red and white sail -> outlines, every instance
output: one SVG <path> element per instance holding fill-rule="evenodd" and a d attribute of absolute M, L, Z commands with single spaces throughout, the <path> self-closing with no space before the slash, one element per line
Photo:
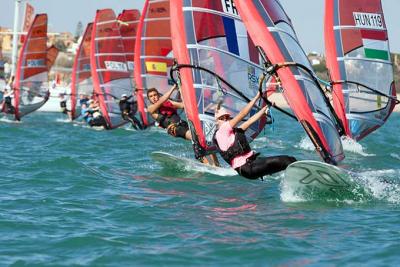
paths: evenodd
<path fill-rule="evenodd" d="M 289 105 L 315 146 L 317 151 L 325 161 L 334 164 L 344 159 L 344 155 L 340 137 L 338 133 L 337 121 L 327 103 L 325 97 L 319 88 L 312 76 L 302 68 L 297 65 L 282 67 L 277 69 L 277 74 L 284 89 L 283 93 Z M 231 6 L 237 9 L 252 39 L 256 45 L 261 47 L 271 64 L 283 64 L 289 62 L 296 62 L 311 70 L 313 70 L 303 50 L 298 41 L 290 20 L 280 4 L 278 0 L 235 0 L 236 7 L 231 0 L 222 2 L 230 2 Z"/>
<path fill-rule="evenodd" d="M 214 115 L 216 107 L 219 103 L 233 115 L 238 114 L 259 91 L 259 78 L 263 72 L 256 47 L 249 36 L 241 19 L 236 12 L 226 9 L 223 1 L 208 0 L 204 1 L 193 1 L 171 0 L 170 4 L 173 47 L 174 54 L 179 64 L 187 64 L 203 68 L 192 67 L 180 69 L 181 91 L 186 114 L 192 135 L 195 152 L 207 153 L 214 151 L 213 137 L 215 130 L 215 122 Z M 256 137 L 266 124 L 264 119 L 253 124 L 246 132 L 250 141 Z M 245 119 L 246 120 L 266 103 L 260 100 Z M 215 76 L 218 75 L 222 80 Z"/>
<path fill-rule="evenodd" d="M 377 0 L 325 0 L 325 44 L 327 64 L 333 84 L 333 99 L 335 111 L 343 123 L 347 136 L 355 140 L 360 140 L 384 124 L 393 110 L 396 102 L 396 93 L 393 75 L 393 66 L 390 56 L 388 37 L 381 1 Z"/>
<path fill-rule="evenodd" d="M 173 63 L 174 57 L 172 51 L 172 46 L 170 22 L 170 0 L 146 0 L 144 6 L 141 17 L 136 40 L 135 53 L 135 79 L 137 91 L 138 103 L 138 109 L 144 125 L 150 125 L 149 120 L 153 120 L 146 112 L 146 89 L 154 87 L 162 94 L 169 90 L 172 85 L 169 76 L 169 71 Z"/>
<path fill-rule="evenodd" d="M 71 92 L 71 114 L 73 119 L 74 119 L 80 116 L 80 105 L 79 100 L 86 97 L 90 98 L 93 93 L 93 84 L 92 77 L 90 60 L 91 38 L 93 24 L 89 23 L 87 26 L 83 35 L 76 54 L 72 71 Z"/>
<path fill-rule="evenodd" d="M 48 20 L 46 14 L 37 14 L 30 28 L 20 51 L 14 85 L 14 99 L 13 104 L 15 108 L 15 117 L 18 121 L 22 117 L 40 108 L 48 100 L 49 94 L 48 78 L 47 55 L 47 24 Z"/>
<path fill-rule="evenodd" d="M 93 25 L 93 29 L 91 39 L 91 51 L 90 55 L 91 69 L 95 95 L 99 101 L 100 107 L 103 115 L 110 129 L 117 128 L 127 122 L 122 118 L 120 109 L 118 104 L 121 94 L 134 95 L 134 88 L 130 73 L 120 30 L 120 26 L 113 10 L 109 9 L 97 10 L 96 18 Z"/>

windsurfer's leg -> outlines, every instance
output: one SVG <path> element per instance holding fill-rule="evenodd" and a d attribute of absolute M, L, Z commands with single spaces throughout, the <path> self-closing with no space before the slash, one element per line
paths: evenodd
<path fill-rule="evenodd" d="M 247 163 L 238 169 L 239 174 L 246 178 L 251 179 L 256 179 L 266 175 L 271 175 L 271 174 L 285 170 L 287 166 L 296 161 L 296 158 L 290 156 L 282 155 L 281 156 L 265 157 L 259 157 Z"/>

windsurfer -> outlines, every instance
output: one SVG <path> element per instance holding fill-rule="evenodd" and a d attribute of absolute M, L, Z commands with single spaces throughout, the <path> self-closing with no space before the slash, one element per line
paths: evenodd
<path fill-rule="evenodd" d="M 13 105 L 12 104 L 13 90 L 8 90 L 10 89 L 5 88 L 3 92 L 3 101 L 1 111 L 8 114 L 13 114 L 15 113 L 15 109 Z"/>
<path fill-rule="evenodd" d="M 184 107 L 182 102 L 177 102 L 169 99 L 173 92 L 177 88 L 176 84 L 167 92 L 161 96 L 156 88 L 152 88 L 148 89 L 147 94 L 148 99 L 152 104 L 148 106 L 147 110 L 156 121 L 161 128 L 167 129 L 167 133 L 175 137 L 180 137 L 191 141 L 191 133 L 188 126 L 187 122 L 181 119 L 177 112 L 178 109 L 183 109 Z"/>
<path fill-rule="evenodd" d="M 126 94 L 122 94 L 119 102 L 119 106 L 121 111 L 121 115 L 123 119 L 129 121 L 135 129 L 140 128 L 138 129 L 143 129 L 143 127 L 141 123 L 135 116 L 136 113 L 138 108 L 137 106 L 137 102 L 134 100 L 132 95 L 128 97 Z"/>
<path fill-rule="evenodd" d="M 65 95 L 64 93 L 60 93 L 59 96 L 60 100 L 60 104 L 61 112 L 64 114 L 68 115 L 69 119 L 73 120 L 72 119 L 72 115 L 71 111 L 67 109 L 67 98 L 66 100 Z"/>
<path fill-rule="evenodd" d="M 98 105 L 98 103 L 91 99 L 92 100 L 87 101 L 87 104 L 83 103 L 82 106 L 81 115 L 82 113 L 83 118 L 91 127 L 96 126 L 102 126 L 108 130 L 108 126 L 103 116 L 100 111 L 100 109 Z"/>
<path fill-rule="evenodd" d="M 245 135 L 245 131 L 254 123 L 259 120 L 262 116 L 266 114 L 268 107 L 266 106 L 261 109 L 238 127 L 236 127 L 249 113 L 261 95 L 258 93 L 236 116 L 232 118 L 230 113 L 222 107 L 216 110 L 215 115 L 217 126 L 217 130 L 213 138 L 218 151 L 224 160 L 229 164 L 242 176 L 249 179 L 256 179 L 265 175 L 269 175 L 286 169 L 289 164 L 297 160 L 293 157 L 284 155 L 268 157 L 259 157 L 259 153 L 255 153 L 250 147 Z"/>

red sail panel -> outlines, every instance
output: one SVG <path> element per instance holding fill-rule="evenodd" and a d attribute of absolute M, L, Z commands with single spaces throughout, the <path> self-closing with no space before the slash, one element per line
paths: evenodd
<path fill-rule="evenodd" d="M 171 82 L 169 78 L 169 71 L 173 63 L 172 44 L 171 37 L 169 0 L 146 0 L 139 25 L 135 48 L 135 79 L 137 91 L 138 103 L 138 108 L 144 125 L 149 125 L 151 118 L 146 112 L 146 90 L 153 87 L 157 88 L 160 93 L 165 93 L 171 86 Z"/>
<path fill-rule="evenodd" d="M 93 82 L 91 78 L 90 52 L 91 46 L 91 37 L 93 26 L 90 22 L 87 26 L 83 35 L 75 57 L 72 71 L 71 92 L 71 108 L 72 118 L 75 119 L 80 116 L 80 107 L 78 104 L 79 98 L 90 97 L 93 93 Z"/>
<path fill-rule="evenodd" d="M 298 67 L 285 67 L 277 69 L 277 73 L 284 89 L 283 93 L 288 103 L 315 146 L 317 151 L 323 159 L 327 162 L 335 164 L 344 159 L 343 149 L 341 143 L 335 119 L 325 100 L 324 96 L 311 77 Z M 238 10 L 254 43 L 262 48 L 265 52 L 272 64 L 281 64 L 287 62 L 297 62 L 312 70 L 311 66 L 297 39 L 290 21 L 279 2 L 272 0 L 235 0 L 236 7 Z"/>
<path fill-rule="evenodd" d="M 46 64 L 47 58 L 47 14 L 37 14 L 29 30 L 20 52 L 18 61 L 14 87 L 14 97 L 15 117 L 18 121 L 23 116 L 32 112 L 40 108 L 48 99 L 49 92 L 48 83 L 48 69 Z"/>
<path fill-rule="evenodd" d="M 326 0 L 325 11 L 325 35 L 327 66 L 331 73 L 332 81 L 347 81 L 343 83 L 336 83 L 333 87 L 333 101 L 335 110 L 345 127 L 346 135 L 355 140 L 360 140 L 384 124 L 394 108 L 395 102 L 395 91 L 393 73 L 393 65 L 391 61 L 388 38 L 384 16 L 380 0 L 356 0 L 352 1 L 338 0 Z"/>
<path fill-rule="evenodd" d="M 97 10 L 91 38 L 91 69 L 95 94 L 98 98 L 102 113 L 110 129 L 117 128 L 127 122 L 122 118 L 118 103 L 122 94 L 134 95 L 134 88 L 127 64 L 127 60 L 125 55 L 125 51 L 118 21 L 113 10 L 109 9 Z"/>
<path fill-rule="evenodd" d="M 140 18 L 140 14 L 139 10 L 123 10 L 123 12 L 118 16 L 118 20 L 120 24 L 120 32 L 122 37 L 128 63 L 128 67 L 131 72 L 133 77 L 134 65 L 134 55 L 137 30 L 139 23 Z"/>
<path fill-rule="evenodd" d="M 52 46 L 47 49 L 47 58 L 46 63 L 48 71 L 51 69 L 55 62 L 59 53 L 58 47 L 57 49 L 53 44 Z"/>

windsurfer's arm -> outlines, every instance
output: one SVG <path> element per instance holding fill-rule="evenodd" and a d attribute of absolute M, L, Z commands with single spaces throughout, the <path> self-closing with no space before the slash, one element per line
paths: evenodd
<path fill-rule="evenodd" d="M 246 130 L 254 123 L 260 119 L 263 115 L 265 115 L 268 108 L 268 106 L 264 106 L 264 107 L 260 109 L 257 113 L 252 116 L 245 122 L 238 128 L 240 128 L 245 131 Z"/>
<path fill-rule="evenodd" d="M 153 104 L 148 106 L 148 112 L 152 114 L 153 113 L 154 113 L 161 107 L 163 103 L 169 99 L 173 92 L 177 87 L 175 84 L 169 91 L 162 96 L 161 96 L 157 102 Z"/>
<path fill-rule="evenodd" d="M 238 123 L 242 121 L 245 116 L 249 113 L 256 102 L 259 98 L 260 97 L 260 93 L 257 93 L 257 95 L 241 110 L 234 118 L 229 121 L 232 128 L 234 128 Z"/>
<path fill-rule="evenodd" d="M 180 109 L 184 109 L 184 105 L 183 102 L 178 102 L 170 100 L 170 101 L 175 108 Z"/>

